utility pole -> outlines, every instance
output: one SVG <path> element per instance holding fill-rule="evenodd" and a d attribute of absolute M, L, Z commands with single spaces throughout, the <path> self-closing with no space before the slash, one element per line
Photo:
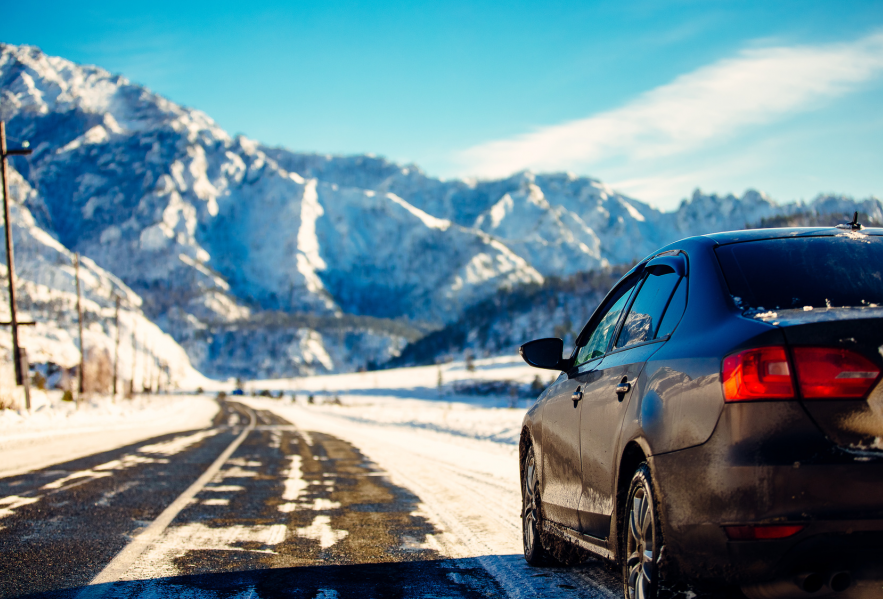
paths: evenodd
<path fill-rule="evenodd" d="M 26 348 L 20 348 L 21 358 L 20 360 L 23 373 L 23 383 L 25 399 L 25 406 L 27 411 L 30 412 L 32 405 L 31 406 L 30 387 L 29 364 Z"/>
<path fill-rule="evenodd" d="M 136 330 L 137 324 L 133 313 L 132 320 L 132 332 L 131 336 L 132 344 L 132 361 L 130 387 L 130 399 L 135 393 L 135 382 L 137 358 L 136 347 Z"/>
<path fill-rule="evenodd" d="M 113 370 L 113 400 L 115 401 L 118 388 L 118 368 L 119 356 L 120 334 L 119 318 L 120 296 L 115 293 L 115 327 L 116 331 Z"/>
<path fill-rule="evenodd" d="M 144 357 L 144 371 L 142 379 L 142 386 L 145 392 L 150 393 L 152 392 L 152 353 L 149 345 L 145 343 L 143 346 L 147 353 Z M 147 387 L 143 387 L 146 381 Z"/>
<path fill-rule="evenodd" d="M 13 242 L 11 229 L 9 187 L 7 168 L 7 156 L 14 155 L 30 155 L 32 150 L 26 149 L 7 150 L 5 121 L 0 121 L 0 165 L 0 177 L 2 177 L 5 236 L 5 245 L 7 257 L 9 295 L 10 303 L 10 322 L 12 334 L 13 352 L 16 385 L 22 385 L 24 376 L 22 371 L 21 356 L 18 334 L 18 325 L 16 309 L 16 297 L 13 248 Z"/>
<path fill-rule="evenodd" d="M 159 361 L 155 354 L 155 345 L 153 348 L 154 353 L 152 355 L 152 366 L 151 370 L 152 374 L 151 387 L 155 392 L 159 393 L 159 383 L 160 379 L 159 366 Z"/>
<path fill-rule="evenodd" d="M 79 254 L 75 252 L 74 257 L 76 288 L 76 304 L 78 319 L 80 354 L 81 354 L 78 375 L 78 384 L 77 407 L 79 407 L 80 397 L 84 392 L 84 359 L 82 313 L 81 296 L 81 292 L 79 274 L 79 267 L 80 261 Z"/>

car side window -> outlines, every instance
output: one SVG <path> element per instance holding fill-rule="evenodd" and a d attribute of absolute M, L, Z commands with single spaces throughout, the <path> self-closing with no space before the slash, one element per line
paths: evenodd
<path fill-rule="evenodd" d="M 579 349 L 575 363 L 578 366 L 605 354 L 615 330 L 619 318 L 626 306 L 635 283 L 625 285 L 617 291 L 618 298 L 610 298 L 613 303 L 604 315 L 600 319 L 585 344 Z"/>
<path fill-rule="evenodd" d="M 664 313 L 671 297 L 677 286 L 681 277 L 670 269 L 656 269 L 646 273 L 635 299 L 630 308 L 614 347 L 621 348 L 655 339 Z"/>
<path fill-rule="evenodd" d="M 687 300 L 687 279 L 685 276 L 679 283 L 675 292 L 671 299 L 663 317 L 657 333 L 657 338 L 672 334 L 682 317 L 685 311 Z"/>

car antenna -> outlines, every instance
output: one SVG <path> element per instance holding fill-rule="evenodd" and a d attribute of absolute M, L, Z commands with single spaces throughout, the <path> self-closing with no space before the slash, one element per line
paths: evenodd
<path fill-rule="evenodd" d="M 855 211 L 853 219 L 851 222 L 836 225 L 836 227 L 842 229 L 859 230 L 864 227 L 858 222 L 858 213 L 859 212 Z"/>

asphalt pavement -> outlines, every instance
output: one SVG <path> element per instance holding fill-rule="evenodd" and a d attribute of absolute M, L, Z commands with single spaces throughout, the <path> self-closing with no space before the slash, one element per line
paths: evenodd
<path fill-rule="evenodd" d="M 226 401 L 210 429 L 173 434 L 17 476 L 0 479 L 0 597 L 119 598 L 174 597 L 203 598 L 487 597 L 505 594 L 476 559 L 446 559 L 433 538 L 440 533 L 421 511 L 417 496 L 391 483 L 378 466 L 370 462 L 351 444 L 327 434 L 303 431 L 276 415 Z"/>

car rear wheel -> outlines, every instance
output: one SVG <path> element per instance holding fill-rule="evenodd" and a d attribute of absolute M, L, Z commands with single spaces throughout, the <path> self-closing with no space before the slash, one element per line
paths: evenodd
<path fill-rule="evenodd" d="M 522 470 L 522 521 L 524 556 L 527 562 L 532 565 L 539 565 L 543 562 L 544 552 L 540 538 L 540 518 L 537 468 L 532 446 L 528 451 Z"/>
<path fill-rule="evenodd" d="M 659 582 L 659 575 L 657 566 L 663 542 L 656 501 L 653 491 L 650 470 L 646 463 L 640 466 L 633 476 L 627 497 L 624 525 L 623 544 L 623 572 L 624 594 L 627 599 L 656 599 Z"/>

